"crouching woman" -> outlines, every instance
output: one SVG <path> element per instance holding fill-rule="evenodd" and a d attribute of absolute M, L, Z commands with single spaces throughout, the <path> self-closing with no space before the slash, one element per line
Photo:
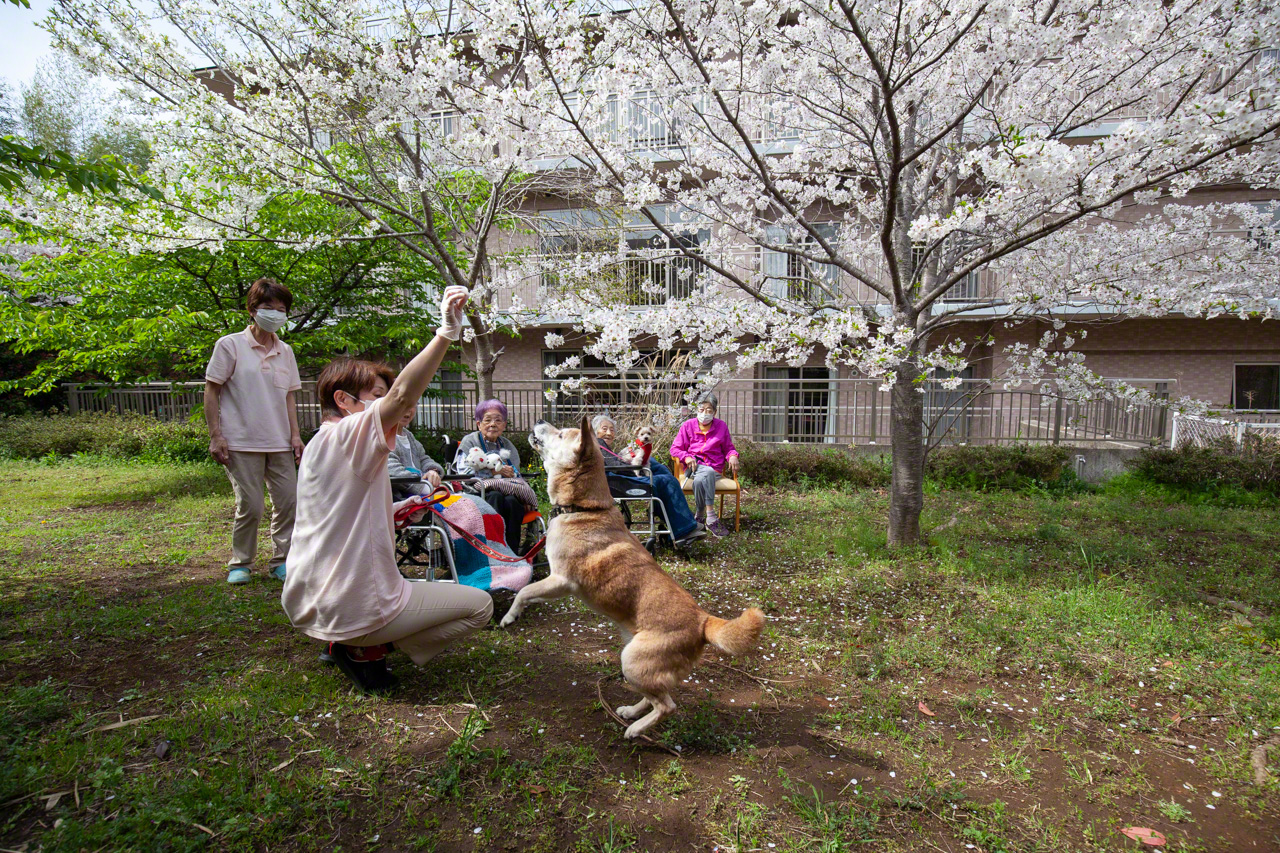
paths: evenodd
<path fill-rule="evenodd" d="M 469 586 L 406 581 L 396 567 L 392 494 L 386 464 L 402 417 L 414 407 L 441 363 L 450 344 L 459 337 L 466 289 L 449 287 L 442 300 L 442 325 L 433 340 L 396 377 L 386 366 L 346 358 L 328 364 L 316 384 L 325 422 L 305 450 L 298 474 L 297 514 L 288 574 L 280 600 L 292 624 L 307 635 L 329 643 L 328 652 L 342 671 L 363 690 L 381 690 L 392 686 L 384 658 L 392 643 L 421 667 L 449 644 L 480 630 L 491 618 L 491 596 Z"/>

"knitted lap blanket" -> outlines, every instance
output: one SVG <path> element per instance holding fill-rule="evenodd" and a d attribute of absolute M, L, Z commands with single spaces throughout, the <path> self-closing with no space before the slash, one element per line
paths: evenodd
<path fill-rule="evenodd" d="M 531 581 L 532 567 L 528 561 L 505 562 L 493 560 L 450 528 L 449 533 L 453 546 L 457 571 L 460 583 L 484 590 L 501 588 L 517 592 Z M 466 494 L 453 494 L 437 504 L 446 519 L 466 531 L 491 549 L 505 556 L 515 556 L 506 544 L 504 523 L 500 515 L 478 496 Z"/>

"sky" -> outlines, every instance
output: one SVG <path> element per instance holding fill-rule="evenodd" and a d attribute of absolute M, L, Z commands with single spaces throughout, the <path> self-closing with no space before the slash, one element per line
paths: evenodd
<path fill-rule="evenodd" d="M 16 91 L 31 80 L 39 61 L 50 53 L 49 34 L 35 26 L 36 22 L 44 18 L 52 4 L 52 0 L 30 0 L 32 8 L 28 9 L 5 3 L 0 9 L 0 75 Z"/>

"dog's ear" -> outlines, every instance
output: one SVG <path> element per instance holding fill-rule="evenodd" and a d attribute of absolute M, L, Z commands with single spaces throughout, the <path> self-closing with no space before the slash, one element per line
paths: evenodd
<path fill-rule="evenodd" d="M 580 436 L 579 457 L 585 457 L 590 456 L 596 445 L 596 437 L 592 428 L 590 419 L 585 413 L 581 419 L 580 432 Z"/>

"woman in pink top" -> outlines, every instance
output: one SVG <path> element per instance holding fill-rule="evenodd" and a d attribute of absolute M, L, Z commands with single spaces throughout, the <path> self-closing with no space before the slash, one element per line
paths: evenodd
<path fill-rule="evenodd" d="M 670 455 L 685 466 L 687 476 L 692 478 L 694 486 L 695 516 L 698 521 L 706 523 L 707 530 L 719 537 L 727 536 L 729 530 L 719 519 L 715 511 L 714 499 L 716 480 L 726 469 L 736 475 L 739 463 L 738 454 L 733 444 L 727 424 L 716 417 L 719 401 L 714 393 L 708 392 L 699 397 L 696 408 L 696 415 L 681 426 L 670 448 Z"/>
<path fill-rule="evenodd" d="M 433 340 L 395 377 L 386 366 L 343 358 L 328 365 L 317 380 L 317 394 L 326 419 L 305 450 L 299 471 L 296 522 L 287 576 L 280 601 L 292 624 L 309 636 L 329 643 L 328 655 L 363 690 L 382 690 L 392 685 L 383 658 L 391 642 L 421 666 L 451 643 L 482 629 L 492 614 L 492 600 L 486 592 L 463 585 L 406 581 L 399 572 L 395 560 L 393 502 L 387 464 L 402 416 L 415 407 L 451 345 L 460 336 L 462 311 L 468 297 L 465 288 L 449 287 L 442 298 L 442 324 Z"/>

